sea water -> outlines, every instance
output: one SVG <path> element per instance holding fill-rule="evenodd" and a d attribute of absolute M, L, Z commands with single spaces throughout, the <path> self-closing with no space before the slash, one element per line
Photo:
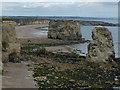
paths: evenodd
<path fill-rule="evenodd" d="M 115 54 L 116 57 L 118 57 L 118 27 L 106 26 L 105 25 L 106 29 L 107 27 L 108 29 L 112 34 L 114 46 Z M 85 38 L 85 40 L 92 40 L 92 30 L 97 26 L 81 26 L 82 39 L 83 38 Z M 74 48 L 82 51 L 82 53 L 78 51 L 76 52 L 81 55 L 86 56 L 88 49 L 88 44 L 90 43 L 81 43 L 79 44 L 73 44 L 69 46 L 72 46 Z"/>
<path fill-rule="evenodd" d="M 113 18 L 109 19 L 111 18 L 105 18 L 107 19 L 103 18 L 87 18 L 73 17 L 44 17 L 42 18 L 55 19 L 63 19 L 72 20 L 76 20 L 91 21 L 101 21 L 111 23 L 118 23 L 118 20 Z M 107 29 L 108 27 L 108 29 L 112 34 L 114 44 L 115 56 L 118 57 L 119 56 L 118 53 L 118 46 L 120 43 L 119 41 L 118 43 L 118 27 L 116 26 L 105 26 Z M 81 25 L 80 27 L 81 29 L 80 30 L 82 34 L 82 38 L 85 38 L 85 40 L 92 40 L 92 36 L 91 38 L 92 34 L 92 30 L 97 26 L 85 26 Z M 78 50 L 76 53 L 81 55 L 86 56 L 88 49 L 88 44 L 90 43 L 82 43 L 78 44 L 74 44 L 68 45 Z M 46 26 L 45 28 L 41 28 L 43 29 L 37 33 L 38 36 L 43 35 L 47 35 L 48 29 Z"/>

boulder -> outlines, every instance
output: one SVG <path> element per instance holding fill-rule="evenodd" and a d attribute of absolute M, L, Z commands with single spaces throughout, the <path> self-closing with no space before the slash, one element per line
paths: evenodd
<path fill-rule="evenodd" d="M 88 60 L 92 61 L 93 62 L 113 62 L 113 61 L 115 58 L 114 46 L 111 32 L 106 28 L 101 26 L 97 27 L 95 27 L 92 32 L 92 39 L 93 39 L 88 46 L 88 54 L 87 56 Z"/>
<path fill-rule="evenodd" d="M 82 36 L 80 30 L 80 26 L 79 22 L 72 20 L 51 20 L 49 23 L 48 34 L 48 38 L 53 39 L 68 40 L 82 40 Z"/>

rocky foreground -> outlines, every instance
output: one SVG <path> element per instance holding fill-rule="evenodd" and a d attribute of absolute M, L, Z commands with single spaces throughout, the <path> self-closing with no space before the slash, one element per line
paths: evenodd
<path fill-rule="evenodd" d="M 15 63 L 21 63 L 21 61 L 26 62 L 33 62 L 26 65 L 29 67 L 29 70 L 33 71 L 33 77 L 34 79 L 37 83 L 37 87 L 42 88 L 71 88 L 69 89 L 76 88 L 80 89 L 87 88 L 110 88 L 120 86 L 120 68 L 119 63 L 120 65 L 120 59 L 115 59 L 115 54 L 113 48 L 113 43 L 111 34 L 106 28 L 102 27 L 96 27 L 93 31 L 93 39 L 90 43 L 89 47 L 88 48 L 88 57 L 80 56 L 73 52 L 63 52 L 59 50 L 55 52 L 50 51 L 45 47 L 55 46 L 60 45 L 62 42 L 62 46 L 65 42 L 69 44 L 70 43 L 77 42 L 75 41 L 69 41 L 48 39 L 42 39 L 42 41 L 39 37 L 39 40 L 31 39 L 25 39 L 22 41 L 18 39 L 17 38 L 15 32 L 15 28 L 14 22 L 4 22 L 5 25 L 2 26 L 4 27 L 3 34 L 4 32 L 3 37 L 4 38 L 2 43 L 3 47 L 2 46 L 3 58 L 3 62 L 6 63 L 10 62 Z M 3 72 L 5 75 L 6 71 L 5 73 L 3 69 Z M 12 36 L 11 38 L 11 34 L 13 34 Z"/>
<path fill-rule="evenodd" d="M 46 48 L 37 48 L 36 51 L 29 50 L 24 48 L 25 49 L 21 51 L 22 57 L 24 57 L 23 61 L 24 60 L 30 61 L 34 61 L 34 64 L 30 64 L 27 66 L 32 66 L 31 70 L 35 71 L 34 72 L 33 76 L 35 81 L 37 82 L 39 88 L 111 88 L 115 86 L 119 86 L 120 85 L 120 81 L 115 79 L 120 73 L 119 68 L 120 70 L 120 67 L 114 67 L 114 65 L 108 64 L 107 65 L 102 63 L 87 62 L 86 57 L 79 56 L 74 53 L 62 53 L 64 52 L 55 53 L 49 52 L 44 49 Z M 101 65 L 101 63 L 102 64 L 102 68 Z M 118 61 L 117 63 L 119 64 Z M 120 78 L 119 76 L 118 78 Z"/>

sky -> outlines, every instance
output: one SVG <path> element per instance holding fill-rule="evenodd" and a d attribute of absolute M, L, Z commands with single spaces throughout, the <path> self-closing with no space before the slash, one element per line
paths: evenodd
<path fill-rule="evenodd" d="M 5 2 L 119 2 L 119 0 L 0 0 L 0 1 Z"/>
<path fill-rule="evenodd" d="M 118 0 L 114 0 L 114 3 L 113 0 L 108 0 L 112 2 L 108 2 L 107 0 L 102 1 L 98 0 L 91 0 L 91 2 L 88 2 L 88 0 L 84 1 L 84 2 L 81 0 L 78 2 L 78 0 L 69 0 L 69 2 L 66 0 L 59 0 L 59 3 L 58 0 L 40 0 L 36 0 L 36 2 L 33 2 L 33 0 L 29 0 L 29 2 L 25 2 L 25 0 L 23 1 L 24 0 L 19 1 L 15 0 L 6 0 L 2 2 L 2 15 L 5 16 L 72 16 L 89 17 L 118 17 Z"/>

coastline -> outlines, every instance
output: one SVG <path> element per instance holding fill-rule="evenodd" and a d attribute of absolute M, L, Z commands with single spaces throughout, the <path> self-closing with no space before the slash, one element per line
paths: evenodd
<path fill-rule="evenodd" d="M 97 80 L 95 79 L 99 78 L 99 74 L 102 78 L 106 78 L 103 76 L 108 76 L 108 79 L 114 79 L 114 77 L 110 77 L 109 74 L 109 73 L 113 75 L 111 76 L 114 76 L 112 72 L 115 70 L 119 70 L 115 68 L 112 68 L 112 66 L 108 64 L 108 66 L 104 66 L 104 63 L 102 68 L 98 66 L 102 63 L 98 64 L 92 63 L 86 61 L 86 57 L 82 56 L 79 56 L 73 52 L 73 48 L 70 47 L 66 44 L 80 43 L 84 43 L 80 41 L 69 41 L 57 40 L 49 39 L 46 37 L 41 36 L 40 38 L 36 37 L 33 33 L 40 31 L 34 28 L 37 26 L 37 25 L 27 25 L 25 26 L 16 26 L 16 28 L 18 40 L 21 45 L 21 51 L 22 59 L 19 59 L 25 61 L 30 60 L 36 63 L 34 64 L 30 64 L 30 66 L 33 65 L 32 67 L 34 72 L 33 76 L 36 81 L 36 83 L 38 83 L 39 88 L 44 87 L 44 84 L 47 85 L 51 84 L 51 88 L 52 86 L 52 81 L 51 77 L 54 78 L 55 78 L 55 83 L 57 86 L 57 82 L 59 86 L 59 82 L 56 81 L 60 79 L 65 86 L 65 88 L 70 83 L 74 83 L 71 85 L 75 85 L 81 87 L 86 87 L 90 88 L 95 86 L 96 88 L 97 86 L 96 84 L 92 85 L 90 81 L 93 80 L 94 80 L 98 83 L 101 85 L 101 82 L 97 82 Z M 108 87 L 112 88 L 111 87 L 110 84 L 114 85 L 114 83 L 117 83 L 113 80 L 109 83 Z M 105 82 L 104 84 L 106 85 L 106 80 L 104 79 L 101 81 Z M 82 75 L 80 81 L 78 79 L 80 75 Z M 39 80 L 42 81 L 43 85 L 42 86 L 40 82 L 39 84 Z M 42 75 L 43 73 L 47 73 L 45 72 L 49 72 L 43 76 Z M 44 27 L 42 25 L 38 25 L 40 27 Z M 88 80 L 86 80 L 86 77 L 89 77 Z M 13 64 L 14 69 L 15 68 L 15 64 Z M 68 77 L 66 77 L 70 74 L 70 78 Z M 105 72 L 107 73 L 100 73 L 102 72 L 106 71 Z M 91 76 L 91 75 L 95 77 L 94 79 Z M 59 73 L 60 75 L 60 76 L 56 74 Z M 68 81 L 65 83 L 64 80 Z M 47 80 L 47 78 L 51 78 L 50 79 Z M 91 74 L 87 73 L 90 72 Z M 7 81 L 8 79 L 4 80 Z M 84 80 L 81 79 L 85 78 L 84 79 Z M 82 73 L 81 71 L 82 69 Z M 69 73 L 73 73 L 71 74 Z M 17 76 L 19 76 L 18 74 Z M 77 79 L 76 77 L 77 75 Z M 67 85 L 65 84 L 67 83 Z M 28 85 L 30 85 L 29 83 Z M 32 29 L 29 29 L 30 28 Z M 42 48 L 39 48 L 40 47 Z M 42 71 L 44 72 L 41 72 Z M 116 73 L 117 75 L 117 72 Z M 98 86 L 99 88 L 99 85 Z"/>

